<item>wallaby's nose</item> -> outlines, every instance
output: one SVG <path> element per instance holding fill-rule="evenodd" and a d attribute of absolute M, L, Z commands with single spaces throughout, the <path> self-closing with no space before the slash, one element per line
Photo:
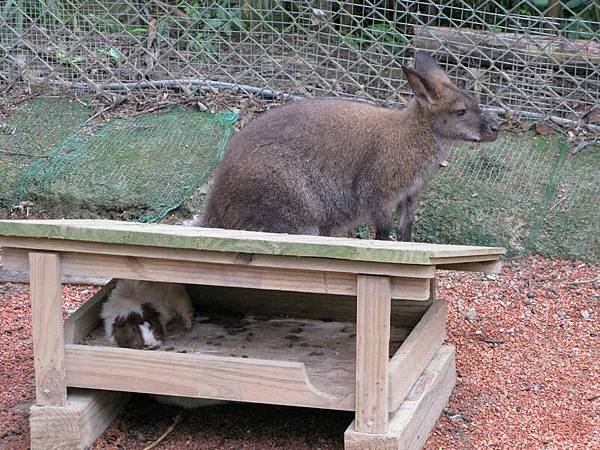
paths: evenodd
<path fill-rule="evenodd" d="M 490 131 L 491 130 L 493 132 L 498 132 L 499 130 L 499 124 L 495 121 L 494 121 L 489 124 Z"/>

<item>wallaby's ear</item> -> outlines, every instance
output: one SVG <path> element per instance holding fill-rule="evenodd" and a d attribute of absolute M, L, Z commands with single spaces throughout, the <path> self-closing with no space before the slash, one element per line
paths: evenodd
<path fill-rule="evenodd" d="M 406 66 L 402 66 L 403 71 L 411 88 L 413 91 L 417 99 L 422 106 L 429 106 L 434 100 L 434 92 L 428 84 L 426 80 L 421 76 L 413 69 Z"/>
<path fill-rule="evenodd" d="M 414 70 L 422 77 L 428 80 L 433 85 L 452 85 L 452 82 L 443 69 L 438 64 L 435 59 L 428 54 L 422 51 L 418 51 L 415 55 L 415 59 Z"/>

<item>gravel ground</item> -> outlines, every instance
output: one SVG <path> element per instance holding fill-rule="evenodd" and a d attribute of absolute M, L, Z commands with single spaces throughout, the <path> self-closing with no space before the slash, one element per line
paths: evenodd
<path fill-rule="evenodd" d="M 438 281 L 440 297 L 449 301 L 448 342 L 457 347 L 458 386 L 426 445 L 427 449 L 492 448 L 529 449 L 600 449 L 600 266 L 555 259 L 526 258 L 508 261 L 500 276 L 486 276 L 479 274 L 443 273 Z M 126 410 L 94 445 L 96 449 L 119 448 L 142 449 L 160 436 L 180 413 L 183 419 L 157 448 L 228 449 L 342 449 L 343 432 L 353 417 L 347 413 L 294 408 L 231 404 L 208 407 L 191 412 L 159 405 L 142 396 L 135 396 Z M 27 415 L 33 396 L 33 380 L 28 286 L 19 284 L 0 284 L 0 449 L 23 449 L 28 447 Z M 96 288 L 64 286 L 65 315 L 94 293 Z"/>

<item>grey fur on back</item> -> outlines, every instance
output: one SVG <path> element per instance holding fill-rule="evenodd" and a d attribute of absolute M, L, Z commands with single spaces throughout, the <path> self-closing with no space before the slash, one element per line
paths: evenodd
<path fill-rule="evenodd" d="M 290 103 L 267 112 L 246 126 L 233 137 L 216 171 L 202 225 L 208 227 L 289 233 L 294 234 L 330 235 L 345 231 L 370 216 L 378 226 L 378 238 L 389 238 L 391 212 L 396 206 L 411 203 L 447 153 L 449 143 L 462 140 L 494 140 L 497 135 L 497 125 L 482 113 L 472 97 L 456 88 L 432 59 L 425 54 L 418 54 L 415 66 L 422 71 L 405 68 L 405 72 L 417 97 L 404 109 L 389 109 L 358 102 L 339 100 L 309 100 Z M 468 113 L 457 117 L 462 110 Z"/>

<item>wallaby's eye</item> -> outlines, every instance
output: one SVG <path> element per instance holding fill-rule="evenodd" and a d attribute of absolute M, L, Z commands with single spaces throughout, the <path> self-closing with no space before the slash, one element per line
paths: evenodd
<path fill-rule="evenodd" d="M 456 116 L 458 117 L 462 117 L 466 115 L 467 111 L 468 110 L 463 109 L 455 111 Z"/>

